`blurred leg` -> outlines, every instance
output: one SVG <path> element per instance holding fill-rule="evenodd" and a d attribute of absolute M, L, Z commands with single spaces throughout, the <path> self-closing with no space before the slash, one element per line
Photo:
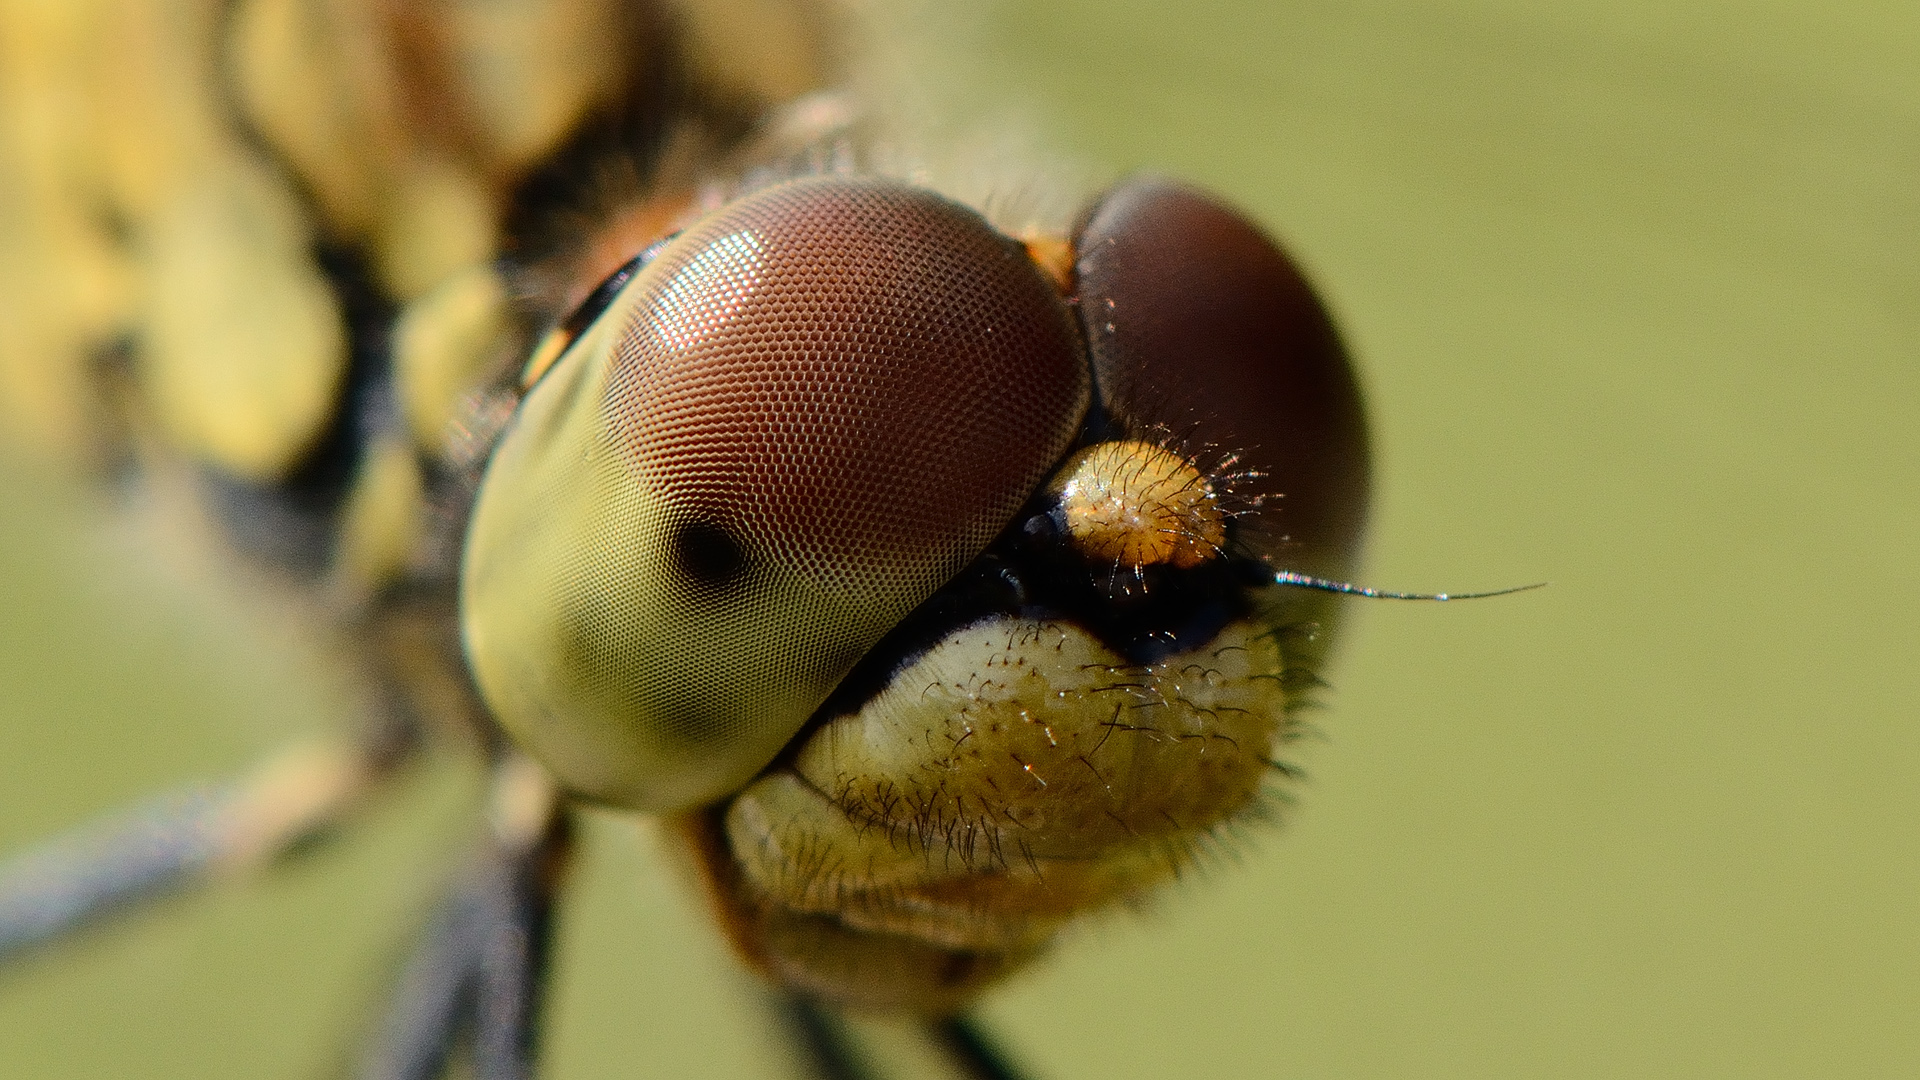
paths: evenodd
<path fill-rule="evenodd" d="M 964 1017 L 952 1017 L 929 1022 L 929 1035 L 943 1051 L 959 1073 L 971 1080 L 1020 1080 L 1027 1075 L 1015 1066 L 1003 1053 L 986 1038 L 974 1021 Z"/>
<path fill-rule="evenodd" d="M 554 904 L 571 854 L 571 823 L 544 772 L 521 760 L 512 770 L 516 775 L 502 781 L 502 789 L 522 785 L 518 792 L 504 792 L 494 808 L 494 838 L 501 846 L 490 875 L 492 885 L 481 911 L 481 958 L 477 974 L 475 1064 L 475 1080 L 524 1080 L 534 1075 L 540 1009 L 546 987 Z"/>
<path fill-rule="evenodd" d="M 781 996 L 778 1003 L 789 1036 L 802 1056 L 803 1067 L 817 1080 L 874 1080 L 875 1074 L 860 1054 L 844 1024 L 829 1011 L 810 999 L 791 993 Z"/>
<path fill-rule="evenodd" d="M 525 1080 L 534 1074 L 537 1028 L 549 949 L 552 907 L 568 854 L 569 822 L 545 776 L 524 760 L 512 757 L 496 770 L 491 803 L 492 827 L 480 854 L 460 876 L 404 967 L 388 1008 L 384 1028 L 361 1067 L 362 1080 L 430 1080 L 439 1075 L 461 1039 L 470 1039 L 475 1080 Z"/>
<path fill-rule="evenodd" d="M 86 827 L 0 865 L 0 964 L 136 904 L 189 886 L 215 874 L 258 867 L 322 835 L 357 805 L 404 756 L 404 751 L 355 743 L 336 742 L 298 747 L 271 759 L 249 776 L 228 785 L 195 787 Z"/>
<path fill-rule="evenodd" d="M 431 1080 L 441 1073 L 463 1024 L 472 1016 L 473 975 L 484 947 L 475 891 L 465 881 L 448 897 L 409 957 L 393 992 L 379 1039 L 372 1044 L 359 1072 L 360 1080 Z"/>

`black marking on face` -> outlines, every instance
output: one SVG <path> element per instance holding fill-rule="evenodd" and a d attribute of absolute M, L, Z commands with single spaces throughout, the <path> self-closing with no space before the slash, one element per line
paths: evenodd
<path fill-rule="evenodd" d="M 1229 522 L 1228 555 L 1188 569 L 1159 564 L 1136 569 L 1088 565 L 1058 526 L 1046 495 L 1038 495 L 1018 514 L 986 552 L 908 616 L 868 653 L 816 714 L 816 721 L 854 712 L 887 687 L 897 673 L 956 630 L 988 618 L 1013 617 L 1064 621 L 1078 626 L 1133 663 L 1146 664 L 1205 645 L 1231 623 L 1253 613 L 1257 591 L 1272 584 L 1272 571 L 1257 559 L 1236 551 Z"/>

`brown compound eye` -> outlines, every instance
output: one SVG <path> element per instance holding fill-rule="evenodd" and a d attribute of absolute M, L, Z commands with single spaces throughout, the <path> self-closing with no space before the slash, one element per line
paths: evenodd
<path fill-rule="evenodd" d="M 822 178 L 790 182 L 741 199 L 692 227 L 651 259 L 528 397 L 490 465 L 470 530 L 462 593 L 463 630 L 482 693 L 510 732 L 581 793 L 651 810 L 693 806 L 728 794 L 765 766 L 870 647 L 989 543 L 1069 448 L 1091 397 L 1077 332 L 1064 302 L 1024 251 L 970 210 L 923 190 L 885 181 Z"/>
<path fill-rule="evenodd" d="M 1239 467 L 1257 475 L 1235 486 L 1236 497 L 1257 496 L 1261 512 L 1239 520 L 1240 542 L 1277 567 L 1338 579 L 1349 573 L 1363 532 L 1369 485 L 1367 445 L 1360 391 L 1332 321 L 1298 267 L 1257 225 L 1204 193 L 1166 181 L 1139 178 L 1112 189 L 1095 204 L 1077 233 L 1076 291 L 1101 404 L 1129 435 L 1165 430 L 1185 445 L 1238 454 Z"/>

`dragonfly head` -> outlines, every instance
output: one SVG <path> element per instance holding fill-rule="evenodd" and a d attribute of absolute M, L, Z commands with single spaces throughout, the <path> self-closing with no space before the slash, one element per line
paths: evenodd
<path fill-rule="evenodd" d="M 470 526 L 462 583 L 462 633 L 481 693 L 507 731 L 577 793 L 627 808 L 687 810 L 730 797 L 776 762 L 805 758 L 797 734 L 911 692 L 930 651 L 958 629 L 1053 619 L 1128 665 L 1218 646 L 1216 635 L 1289 638 L 1275 665 L 1308 672 L 1325 646 L 1330 598 L 1272 588 L 1277 570 L 1338 578 L 1352 568 L 1367 500 L 1367 451 L 1360 395 L 1331 321 L 1293 262 L 1255 225 L 1201 192 L 1148 178 L 1120 184 L 1089 208 L 1051 272 L 971 210 L 922 189 L 883 180 L 824 177 L 785 182 L 733 202 L 622 270 L 567 324 L 574 339 L 544 365 L 492 457 Z M 1036 655 L 1038 710 L 1087 677 L 1073 661 Z M 1202 823 L 1239 811 L 1267 758 L 1249 753 L 1250 777 L 1191 815 Z M 1292 704 L 1261 698 L 1264 733 Z"/>

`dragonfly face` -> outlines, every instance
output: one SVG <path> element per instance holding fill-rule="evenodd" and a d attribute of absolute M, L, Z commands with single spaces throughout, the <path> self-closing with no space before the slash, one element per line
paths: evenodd
<path fill-rule="evenodd" d="M 1356 543 L 1367 483 L 1359 398 L 1329 322 L 1289 262 L 1256 228 L 1203 194 L 1140 180 L 1105 195 L 1070 242 L 1071 273 L 1050 277 L 1025 246 L 943 197 L 895 181 L 825 177 L 786 182 L 741 198 L 655 248 L 537 380 L 493 455 L 468 532 L 462 591 L 462 627 L 472 668 L 494 715 L 574 792 L 621 807 L 681 814 L 741 949 L 788 984 L 864 1005 L 952 1010 L 983 981 L 1029 957 L 1071 915 L 1133 897 L 1178 870 L 1221 824 L 1255 805 L 1319 649 L 1320 610 L 1273 594 L 1274 565 L 1337 573 Z"/>

